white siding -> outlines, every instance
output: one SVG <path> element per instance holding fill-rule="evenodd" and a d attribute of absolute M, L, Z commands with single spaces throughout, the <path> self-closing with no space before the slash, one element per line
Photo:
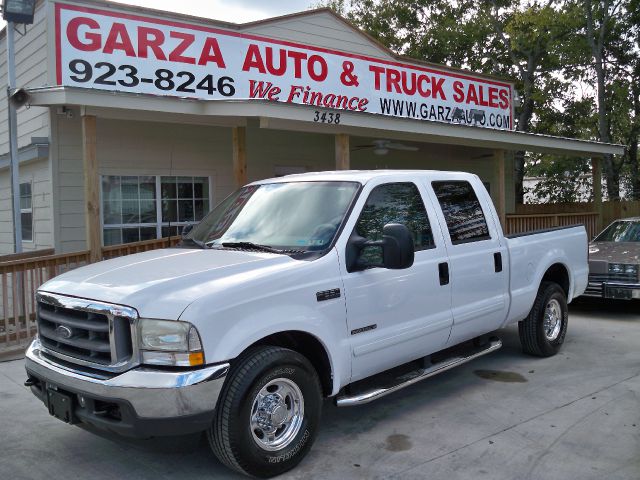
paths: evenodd
<path fill-rule="evenodd" d="M 181 175 L 208 176 L 213 178 L 213 204 L 218 203 L 235 189 L 232 164 L 232 139 L 230 128 L 199 125 L 121 120 L 97 118 L 97 154 L 100 175 Z M 249 181 L 273 177 L 277 167 L 302 167 L 307 171 L 333 170 L 335 166 L 334 135 L 270 130 L 250 126 L 247 130 L 247 172 Z M 78 110 L 73 119 L 57 117 L 55 131 L 58 140 L 55 146 L 58 162 L 58 174 L 59 248 L 62 252 L 84 250 L 85 236 L 83 207 L 84 203 L 82 165 L 81 123 Z M 392 151 L 386 156 L 375 156 L 370 149 L 352 152 L 351 167 L 355 169 L 392 168 L 459 170 L 475 173 L 484 181 L 495 185 L 493 160 L 489 158 L 474 159 L 478 151 L 467 147 L 427 144 L 422 144 L 418 152 Z M 365 143 L 370 143 L 370 139 L 351 138 L 351 149 Z"/>
<path fill-rule="evenodd" d="M 26 26 L 26 35 L 15 31 L 16 65 L 16 81 L 17 87 L 39 87 L 47 85 L 47 23 L 45 15 L 46 9 L 41 2 L 36 11 L 34 24 Z M 31 143 L 31 137 L 49 137 L 48 108 L 36 107 L 27 108 L 23 107 L 18 112 L 18 143 L 20 148 Z M 8 152 L 7 104 L 4 89 L 0 95 L 0 155 Z M 5 86 L 7 77 L 6 64 L 6 32 L 3 32 L 0 41 L 0 85 Z"/>
<path fill-rule="evenodd" d="M 491 158 L 473 159 L 479 153 L 470 148 L 452 145 L 434 144 L 420 144 L 410 143 L 414 146 L 418 146 L 419 151 L 406 151 L 392 150 L 386 155 L 376 156 L 370 148 L 351 152 L 351 168 L 356 169 L 367 169 L 371 168 L 449 170 L 463 171 L 477 174 L 484 182 L 491 182 L 493 178 L 493 164 Z M 351 139 L 351 150 L 366 142 L 357 139 Z"/>
<path fill-rule="evenodd" d="M 390 151 L 388 155 L 380 156 L 374 155 L 371 150 L 359 150 L 351 153 L 351 169 L 375 169 L 380 168 L 407 169 L 451 170 L 462 171 L 477 174 L 483 182 L 489 183 L 492 197 L 495 198 L 497 180 L 493 158 L 483 156 L 483 152 L 476 149 L 452 145 L 432 144 L 421 144 L 417 152 L 405 151 Z M 506 174 L 506 208 L 508 214 L 515 210 L 513 180 L 513 156 L 507 153 L 505 166 Z M 351 149 L 368 142 L 363 139 L 351 138 Z"/>
<path fill-rule="evenodd" d="M 9 171 L 6 169 L 1 171 L 0 172 L 0 255 L 5 254 L 13 253 L 13 230 L 11 192 L 11 183 Z"/>
<path fill-rule="evenodd" d="M 20 183 L 30 182 L 32 187 L 33 233 L 33 241 L 23 241 L 23 251 L 28 251 L 44 249 L 53 247 L 52 219 L 52 190 L 47 158 L 20 165 Z M 10 174 L 8 169 L 3 169 L 0 173 L 0 255 L 13 253 L 13 227 Z"/>
<path fill-rule="evenodd" d="M 234 189 L 232 162 L 231 129 L 211 126 L 116 120 L 97 118 L 97 155 L 100 175 L 170 175 L 207 176 L 213 178 L 213 204 L 220 201 Z M 58 186 L 58 247 L 60 252 L 71 252 L 85 249 L 84 196 L 82 165 L 82 133 L 80 116 L 76 109 L 73 119 L 58 117 L 54 133 L 57 137 L 56 151 L 58 166 L 57 180 Z"/>
<path fill-rule="evenodd" d="M 329 13 L 325 12 L 319 12 L 303 16 L 296 16 L 249 26 L 241 30 L 245 32 L 277 39 L 289 41 L 331 49 L 386 59 L 392 59 L 391 55 L 380 46 L 363 34 L 350 27 Z"/>
<path fill-rule="evenodd" d="M 26 25 L 26 34 L 22 35 L 23 27 L 15 32 L 16 70 L 16 87 L 39 87 L 47 84 L 47 23 L 45 14 L 46 10 L 42 2 L 38 2 L 33 25 Z M 32 181 L 33 205 L 33 220 L 34 242 L 23 242 L 24 251 L 53 247 L 52 206 L 52 187 L 48 159 L 44 159 L 20 165 L 20 182 Z M 39 107 L 23 108 L 18 110 L 18 148 L 30 145 L 32 137 L 50 137 L 48 108 Z M 13 253 L 13 230 L 10 176 L 10 170 L 5 168 L 0 171 L 0 254 Z M 8 117 L 6 96 L 4 88 L 0 94 L 0 156 L 9 152 L 8 140 Z M 5 88 L 7 83 L 6 54 L 6 30 L 0 36 L 0 84 Z"/>
<path fill-rule="evenodd" d="M 247 166 L 248 182 L 273 177 L 276 172 L 276 167 L 305 167 L 305 171 L 312 171 L 335 170 L 334 136 L 330 135 L 249 128 L 247 132 Z"/>

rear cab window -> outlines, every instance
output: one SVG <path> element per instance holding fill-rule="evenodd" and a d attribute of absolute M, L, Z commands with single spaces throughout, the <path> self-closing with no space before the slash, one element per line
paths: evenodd
<path fill-rule="evenodd" d="M 444 216 L 452 244 L 457 245 L 491 239 L 486 219 L 479 200 L 471 184 L 467 181 L 459 181 L 433 181 L 432 186 Z"/>

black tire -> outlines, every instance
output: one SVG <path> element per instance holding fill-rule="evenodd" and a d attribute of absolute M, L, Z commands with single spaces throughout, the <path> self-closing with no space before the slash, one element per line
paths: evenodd
<path fill-rule="evenodd" d="M 268 478 L 281 474 L 293 468 L 303 459 L 310 449 L 315 439 L 319 425 L 322 405 L 322 391 L 318 375 L 311 363 L 301 354 L 285 348 L 265 346 L 249 349 L 234 362 L 220 395 L 213 423 L 207 434 L 211 448 L 219 460 L 228 467 L 242 473 L 255 477 Z M 296 385 L 303 397 L 304 412 L 299 429 L 290 442 L 278 450 L 270 451 L 260 446 L 252 431 L 251 422 L 254 401 L 261 390 L 270 383 L 282 379 Z"/>
<path fill-rule="evenodd" d="M 544 281 L 540 286 L 532 308 L 527 318 L 519 322 L 518 326 L 521 345 L 524 352 L 535 356 L 546 357 L 552 356 L 557 353 L 564 342 L 568 324 L 568 311 L 566 297 L 564 290 L 557 283 Z M 559 306 L 561 314 L 559 318 L 560 322 L 559 329 L 556 335 L 551 334 L 551 339 L 546 336 L 544 323 L 545 313 L 548 305 Z"/>

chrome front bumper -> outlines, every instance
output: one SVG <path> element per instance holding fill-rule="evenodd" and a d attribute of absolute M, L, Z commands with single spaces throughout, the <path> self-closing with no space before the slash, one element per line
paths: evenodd
<path fill-rule="evenodd" d="M 34 379 L 41 384 L 40 388 L 61 390 L 77 397 L 80 418 L 88 412 L 82 412 L 80 407 L 84 396 L 103 402 L 113 401 L 131 408 L 133 418 L 144 420 L 155 420 L 185 418 L 213 413 L 229 367 L 228 363 L 206 367 L 198 370 L 182 371 L 165 371 L 143 367 L 139 367 L 114 376 L 101 378 L 56 362 L 43 354 L 39 340 L 35 338 L 26 352 L 26 369 L 30 379 Z M 46 403 L 43 392 L 32 386 L 32 391 Z"/>

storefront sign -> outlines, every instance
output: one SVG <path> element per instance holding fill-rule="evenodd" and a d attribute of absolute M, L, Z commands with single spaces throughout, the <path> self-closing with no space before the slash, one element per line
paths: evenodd
<path fill-rule="evenodd" d="M 413 119 L 449 122 L 503 129 L 513 129 L 512 93 L 510 84 L 437 69 L 404 64 L 224 30 L 110 11 L 56 3 L 56 42 L 57 84 L 67 86 L 214 100 L 257 99 L 313 106 L 310 121 L 340 124 L 340 110 L 380 114 Z"/>

